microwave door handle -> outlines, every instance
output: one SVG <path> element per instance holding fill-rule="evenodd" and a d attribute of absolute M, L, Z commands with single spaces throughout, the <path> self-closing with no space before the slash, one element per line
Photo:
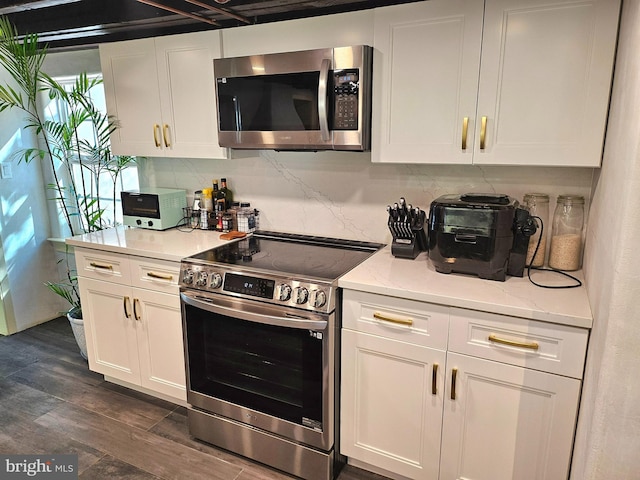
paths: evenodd
<path fill-rule="evenodd" d="M 322 141 L 328 142 L 330 138 L 328 123 L 328 115 L 327 94 L 329 74 L 331 59 L 323 59 L 321 64 L 318 88 L 318 105 L 319 123 Z"/>
<path fill-rule="evenodd" d="M 234 111 L 235 117 L 236 131 L 242 131 L 242 119 L 240 107 L 239 102 L 239 100 L 237 96 L 233 96 Z"/>
<path fill-rule="evenodd" d="M 281 316 L 276 316 L 260 313 L 245 305 L 241 310 L 233 307 L 228 307 L 208 301 L 206 297 L 190 292 L 181 292 L 180 296 L 183 302 L 188 305 L 214 313 L 253 322 L 290 328 L 316 330 L 324 330 L 327 326 L 327 321 Z"/>

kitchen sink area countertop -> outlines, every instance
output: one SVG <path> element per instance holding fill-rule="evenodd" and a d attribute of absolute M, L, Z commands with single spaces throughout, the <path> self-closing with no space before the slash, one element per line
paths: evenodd
<path fill-rule="evenodd" d="M 147 229 L 120 226 L 113 228 L 75 236 L 67 239 L 66 244 L 73 246 L 91 248 L 104 251 L 178 262 L 184 258 L 221 245 L 229 242 L 229 240 L 220 240 L 221 232 L 196 229 L 192 230 L 188 229 L 183 230 L 173 229 L 162 231 L 158 231 Z"/>
<path fill-rule="evenodd" d="M 340 278 L 339 286 L 343 288 L 432 303 L 524 318 L 591 329 L 593 319 L 585 287 L 554 289 L 544 288 L 533 285 L 527 277 L 526 270 L 523 278 L 508 276 L 505 282 L 482 279 L 470 275 L 454 274 L 442 274 L 437 272 L 425 252 L 413 260 L 397 258 L 392 255 L 391 249 L 387 246 Z M 531 277 L 537 283 L 545 285 L 570 285 L 574 282 L 558 273 L 532 270 Z M 582 271 L 569 273 L 584 282 Z"/>

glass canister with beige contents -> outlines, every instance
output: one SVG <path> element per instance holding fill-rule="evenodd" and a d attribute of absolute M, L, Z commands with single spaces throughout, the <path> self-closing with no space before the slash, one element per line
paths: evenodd
<path fill-rule="evenodd" d="M 584 214 L 584 197 L 579 195 L 559 195 L 557 201 L 552 224 L 552 233 L 549 252 L 549 267 L 559 270 L 572 271 L 580 269 L 582 265 L 582 252 L 583 236 Z"/>
<path fill-rule="evenodd" d="M 546 241 L 549 224 L 548 220 L 549 216 L 549 195 L 540 193 L 526 193 L 523 198 L 523 207 L 527 209 L 532 217 L 537 217 L 535 219 L 537 226 L 535 234 L 530 237 L 526 259 L 526 265 L 530 265 L 533 267 L 542 267 L 545 262 L 545 258 L 547 242 Z"/>

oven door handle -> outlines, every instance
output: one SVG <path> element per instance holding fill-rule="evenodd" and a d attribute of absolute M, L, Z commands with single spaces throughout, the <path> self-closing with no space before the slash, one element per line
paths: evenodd
<path fill-rule="evenodd" d="M 180 295 L 182 300 L 185 304 L 211 312 L 253 322 L 290 328 L 314 330 L 324 330 L 327 326 L 328 322 L 323 320 L 270 315 L 258 312 L 251 306 L 244 304 L 242 309 L 224 306 L 217 303 L 197 293 L 189 292 L 181 292 Z"/>

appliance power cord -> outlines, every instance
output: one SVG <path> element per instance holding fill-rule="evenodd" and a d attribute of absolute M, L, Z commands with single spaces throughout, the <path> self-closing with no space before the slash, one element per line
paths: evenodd
<path fill-rule="evenodd" d="M 554 289 L 559 289 L 576 288 L 582 286 L 582 281 L 579 279 L 563 271 L 557 269 L 551 268 L 533 267 L 532 264 L 535 257 L 541 244 L 541 240 L 544 233 L 544 225 L 542 219 L 537 216 L 533 216 L 530 218 L 537 219 L 540 225 L 540 235 L 535 249 L 531 258 L 531 262 L 527 266 L 527 275 L 530 282 L 536 286 L 543 288 Z M 575 284 L 569 285 L 546 285 L 535 282 L 531 277 L 531 270 L 550 271 L 558 273 L 576 282 Z"/>

